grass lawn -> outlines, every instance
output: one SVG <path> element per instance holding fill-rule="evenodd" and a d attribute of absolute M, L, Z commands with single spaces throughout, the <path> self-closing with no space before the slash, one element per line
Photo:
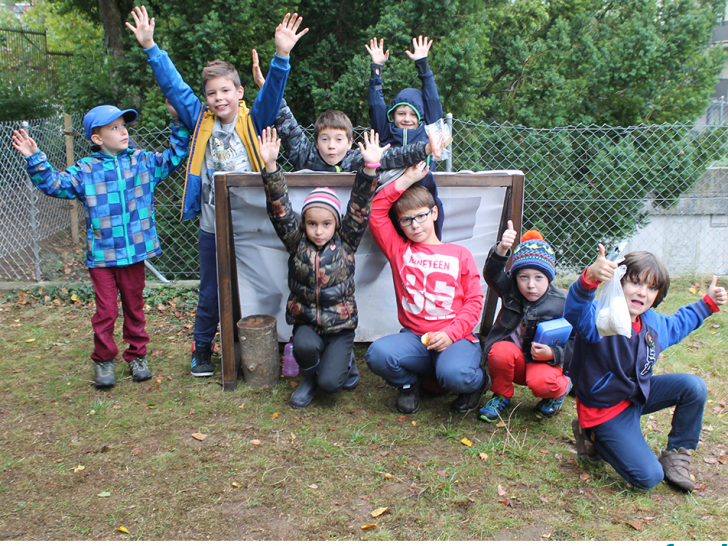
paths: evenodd
<path fill-rule="evenodd" d="M 133 384 L 125 364 L 117 360 L 117 386 L 108 392 L 96 391 L 89 356 L 93 347 L 88 286 L 64 292 L 60 289 L 39 295 L 13 294 L 0 306 L 0 538 L 7 540 L 179 540 L 357 540 L 724 540 L 728 494 L 726 443 L 728 324 L 725 313 L 716 314 L 681 344 L 664 352 L 657 365 L 658 372 L 694 372 L 706 380 L 709 392 L 701 443 L 693 456 L 692 471 L 699 486 L 693 494 L 679 493 L 663 482 L 651 491 L 632 490 L 611 468 L 578 464 L 570 424 L 575 415 L 574 398 L 568 398 L 561 413 L 549 420 L 535 417 L 535 400 L 525 388 L 517 387 L 513 411 L 498 426 L 448 411 L 453 395 L 423 398 L 420 412 L 406 417 L 392 411 L 396 394 L 367 370 L 363 357 L 366 346 L 356 348 L 363 381 L 355 392 L 317 396 L 307 410 L 292 410 L 287 401 L 295 386 L 287 379 L 270 388 L 251 389 L 241 382 L 236 392 L 222 393 L 219 375 L 201 380 L 188 375 L 194 294 L 164 293 L 147 297 L 152 381 Z M 665 446 L 671 412 L 664 411 L 643 419 L 643 431 L 656 453 Z M 675 282 L 660 311 L 669 312 L 700 297 L 692 279 Z M 371 512 L 387 508 L 378 518 Z"/>

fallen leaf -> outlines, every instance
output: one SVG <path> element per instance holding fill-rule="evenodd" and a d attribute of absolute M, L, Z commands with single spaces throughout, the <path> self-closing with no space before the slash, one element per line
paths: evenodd
<path fill-rule="evenodd" d="M 587 473 L 581 473 L 579 477 L 582 481 L 586 481 L 586 480 L 590 479 L 590 475 Z"/>
<path fill-rule="evenodd" d="M 694 295 L 697 294 L 697 289 L 693 287 L 691 287 L 687 290 Z"/>
<path fill-rule="evenodd" d="M 715 429 L 712 426 L 708 425 L 703 427 L 702 430 L 707 431 L 711 431 L 711 432 Z"/>
<path fill-rule="evenodd" d="M 715 458 L 709 457 L 711 458 L 704 458 L 704 462 L 711 465 L 719 463 L 717 462 L 719 461 Z"/>
<path fill-rule="evenodd" d="M 363 500 L 371 500 L 374 496 L 374 494 L 370 494 L 360 497 Z"/>
<path fill-rule="evenodd" d="M 485 461 L 489 460 L 488 459 L 488 454 L 482 452 L 480 453 L 479 454 L 479 458 Z"/>
<path fill-rule="evenodd" d="M 388 507 L 380 507 L 371 512 L 371 516 L 375 518 L 379 517 L 388 510 Z"/>
<path fill-rule="evenodd" d="M 552 535 L 553 534 L 549 533 L 547 534 L 541 535 L 541 538 L 548 539 L 550 539 Z"/>
<path fill-rule="evenodd" d="M 376 523 L 371 523 L 373 524 L 368 524 L 360 526 L 361 530 L 365 530 L 377 527 L 378 524 Z"/>
<path fill-rule="evenodd" d="M 195 439 L 199 441 L 204 441 L 207 437 L 207 435 L 206 434 L 198 433 L 192 433 L 191 436 Z"/>
<path fill-rule="evenodd" d="M 142 449 L 137 447 L 131 450 L 131 454 L 134 455 L 138 455 L 142 453 Z"/>
<path fill-rule="evenodd" d="M 312 484 L 308 486 L 310 489 L 318 489 L 318 485 L 314 484 Z"/>
<path fill-rule="evenodd" d="M 547 503 L 549 502 L 547 497 L 545 496 L 540 496 L 540 499 L 542 503 Z"/>
<path fill-rule="evenodd" d="M 24 341 L 27 343 L 30 343 L 35 341 L 35 338 L 31 338 Z"/>
<path fill-rule="evenodd" d="M 394 476 L 388 473 L 385 473 L 383 476 L 384 478 L 389 479 L 394 479 Z"/>
<path fill-rule="evenodd" d="M 505 428 L 506 426 L 506 424 L 502 422 L 500 422 L 496 424 L 496 428 Z"/>
<path fill-rule="evenodd" d="M 401 415 L 397 417 L 397 420 L 400 422 L 406 422 L 408 419 L 409 418 L 405 415 Z"/>
<path fill-rule="evenodd" d="M 538 451 L 543 454 L 549 454 L 550 452 L 550 450 L 544 449 L 539 449 Z"/>
<path fill-rule="evenodd" d="M 80 465 L 72 470 L 74 471 L 72 472 L 76 473 L 81 471 L 85 469 L 85 466 L 81 465 Z"/>
<path fill-rule="evenodd" d="M 463 438 L 461 441 L 461 443 L 469 447 L 470 447 L 474 444 L 467 438 Z"/>
<path fill-rule="evenodd" d="M 255 446 L 259 446 L 261 443 L 261 441 L 256 439 L 254 439 L 250 441 L 251 444 Z"/>
<path fill-rule="evenodd" d="M 497 487 L 497 491 L 499 496 L 505 496 L 506 494 L 506 490 L 499 484 Z"/>
<path fill-rule="evenodd" d="M 232 482 L 231 485 L 232 487 L 237 488 L 241 487 L 241 485 L 240 484 L 236 482 Z"/>
<path fill-rule="evenodd" d="M 440 477 L 445 477 L 447 476 L 447 472 L 443 470 L 440 470 L 436 472 Z"/>
<path fill-rule="evenodd" d="M 126 534 L 130 534 L 130 533 L 126 527 L 124 526 L 119 526 L 116 530 Z"/>
<path fill-rule="evenodd" d="M 416 421 L 412 421 L 411 424 L 413 426 L 417 426 L 417 422 Z"/>
<path fill-rule="evenodd" d="M 98 497 L 110 497 L 111 495 L 111 493 L 107 491 L 105 491 L 97 494 Z"/>
<path fill-rule="evenodd" d="M 245 405 L 245 403 L 243 403 L 239 406 L 237 407 L 240 409 L 244 409 Z"/>
<path fill-rule="evenodd" d="M 273 413 L 271 417 L 273 418 L 271 419 L 275 419 L 278 418 L 279 414 L 277 413 Z"/>
<path fill-rule="evenodd" d="M 196 412 L 195 408 L 190 408 L 189 414 L 192 415 L 196 414 Z"/>

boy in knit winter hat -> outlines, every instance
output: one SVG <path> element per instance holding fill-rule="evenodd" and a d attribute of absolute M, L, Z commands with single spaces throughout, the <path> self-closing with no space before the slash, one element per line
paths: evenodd
<path fill-rule="evenodd" d="M 512 222 L 508 220 L 508 226 L 499 243 L 491 249 L 482 274 L 490 289 L 495 291 L 502 301 L 501 309 L 492 329 L 486 340 L 484 349 L 492 383 L 493 397 L 480 409 L 480 418 L 489 422 L 497 421 L 501 412 L 509 407 L 514 393 L 514 384 L 525 385 L 541 400 L 535 409 L 544 416 L 552 416 L 560 410 L 571 383 L 564 370 L 571 358 L 574 343 L 573 334 L 564 347 L 540 344 L 533 341 L 537 326 L 542 322 L 562 317 L 567 293 L 551 284 L 554 278 L 555 256 L 553 249 L 536 229 L 526 232 L 514 252 L 509 273 L 505 268 L 517 235 Z"/>

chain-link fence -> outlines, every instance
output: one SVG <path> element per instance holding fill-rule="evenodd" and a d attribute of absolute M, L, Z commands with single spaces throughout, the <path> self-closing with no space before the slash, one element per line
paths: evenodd
<path fill-rule="evenodd" d="M 610 246 L 628 239 L 628 250 L 650 250 L 662 258 L 671 272 L 720 273 L 728 268 L 728 126 L 723 124 L 670 124 L 629 127 L 574 127 L 543 129 L 453 120 L 453 170 L 484 170 L 521 169 L 526 175 L 524 229 L 539 228 L 556 248 L 558 269 L 563 272 L 579 271 L 593 259 L 598 241 Z M 0 161 L 0 275 L 4 280 L 31 279 L 40 280 L 77 278 L 83 273 L 85 226 L 83 210 L 78 207 L 79 231 L 76 245 L 72 239 L 72 202 L 48 198 L 31 187 L 22 157 L 10 146 L 10 134 L 19 124 L 0 124 L 0 138 L 4 139 Z M 179 222 L 179 212 L 185 172 L 182 167 L 156 188 L 156 218 L 163 254 L 151 262 L 168 279 L 197 279 L 197 221 Z M 57 169 L 65 167 L 67 158 L 63 116 L 29 122 L 29 131 Z M 160 151 L 168 146 L 169 131 L 140 129 L 132 130 L 132 139 L 142 148 Z M 77 135 L 71 140 L 75 159 L 89 154 L 87 140 Z M 72 127 L 82 133 L 81 115 L 72 117 Z M 364 128 L 354 130 L 357 139 Z M 312 137 L 312 126 L 306 132 Z"/>

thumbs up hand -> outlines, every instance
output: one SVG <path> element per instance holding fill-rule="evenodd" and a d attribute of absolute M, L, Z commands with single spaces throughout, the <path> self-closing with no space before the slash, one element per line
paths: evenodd
<path fill-rule="evenodd" d="M 596 261 L 586 270 L 586 281 L 592 284 L 598 282 L 605 282 L 611 279 L 618 265 L 618 264 L 606 258 L 606 253 L 605 248 L 601 243 L 598 245 L 599 251 Z"/>
<path fill-rule="evenodd" d="M 496 251 L 499 255 L 504 256 L 508 253 L 508 251 L 513 245 L 517 237 L 517 233 L 514 229 L 513 222 L 509 219 L 507 223 L 507 228 L 504 232 L 501 240 L 498 244 Z"/>
<path fill-rule="evenodd" d="M 710 286 L 708 290 L 708 296 L 719 306 L 726 304 L 728 301 L 728 294 L 725 288 L 717 286 L 717 277 L 718 276 L 714 275 Z"/>

